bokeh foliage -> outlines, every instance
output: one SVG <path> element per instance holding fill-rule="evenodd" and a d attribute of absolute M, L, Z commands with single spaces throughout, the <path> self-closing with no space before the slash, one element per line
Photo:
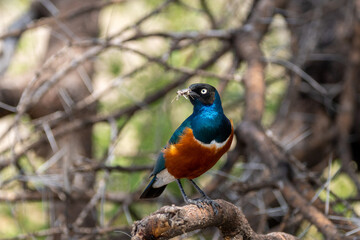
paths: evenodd
<path fill-rule="evenodd" d="M 184 98 L 176 99 L 176 90 L 171 91 L 160 100 L 150 105 L 143 105 L 141 100 L 170 83 L 181 74 L 154 64 L 126 79 L 100 99 L 97 104 L 98 114 L 106 114 L 129 105 L 138 104 L 143 108 L 128 120 L 124 118 L 116 119 L 115 124 L 122 130 L 115 141 L 114 156 L 105 163 L 109 166 L 121 166 L 125 167 L 149 165 L 153 164 L 159 151 L 166 143 L 175 129 L 192 111 L 192 105 Z M 15 203 L 0 203 L 0 237 L 10 237 L 48 227 L 48 206 L 46 202 L 21 202 Z M 204 13 L 200 11 L 200 1 L 185 0 L 176 4 L 172 4 L 167 10 L 157 15 L 141 27 L 149 31 L 159 31 L 170 32 L 207 30 L 210 26 Z M 124 4 L 108 6 L 100 12 L 100 38 L 104 39 L 119 31 L 163 2 L 159 0 L 149 1 L 129 1 Z M 94 80 L 94 89 L 99 89 L 121 75 L 146 62 L 146 60 L 135 54 L 114 48 L 109 48 L 94 59 L 96 71 Z M 8 72 L 9 76 L 20 76 L 36 66 L 42 59 L 49 33 L 47 27 L 26 32 L 22 37 L 12 64 Z M 270 126 L 274 119 L 287 85 L 286 70 L 280 66 L 268 64 L 265 75 L 267 85 L 266 102 L 263 125 Z M 130 210 L 113 203 L 99 203 L 99 208 L 103 209 L 98 217 L 107 222 L 112 218 L 114 212 L 120 212 L 119 216 L 112 224 L 131 225 L 133 216 L 141 218 L 161 207 L 161 198 L 158 202 L 140 202 L 132 205 Z M 194 68 L 210 56 L 220 43 L 215 40 L 207 40 L 198 45 L 192 45 L 184 49 L 172 51 L 167 57 L 172 66 Z M 290 44 L 289 35 L 283 19 L 279 17 L 273 23 L 261 46 L 265 57 L 290 58 Z M 148 180 L 149 172 L 110 172 L 106 192 L 122 192 L 131 194 L 144 187 Z M 225 112 L 235 123 L 241 121 L 244 108 L 244 89 L 239 81 L 231 81 L 221 94 Z M 207 1 L 215 16 L 222 19 L 221 23 L 228 28 L 236 26 L 245 16 L 245 11 L 250 5 L 249 1 L 242 1 L 242 13 L 234 13 L 229 4 L 237 5 L 236 1 Z M 99 161 L 107 157 L 111 143 L 112 133 L 111 123 L 106 122 L 94 123 L 93 138 L 93 160 Z M 0 1 L 0 30 L 4 31 L 7 25 L 23 12 L 31 3 L 27 0 Z M 133 42 L 131 46 L 158 58 L 170 48 L 170 42 L 155 38 Z M 341 174 L 334 178 L 331 184 L 331 190 L 341 197 L 346 198 L 354 195 L 355 187 L 351 179 L 347 175 Z M 217 73 L 223 73 L 229 68 L 233 54 L 229 53 L 208 70 Z M 220 81 L 213 78 L 196 76 L 183 86 L 184 88 L 194 82 L 204 82 L 218 86 Z M 171 199 L 180 196 L 176 184 L 170 184 L 164 195 Z M 200 185 L 206 185 L 211 175 L 218 174 L 219 162 L 213 169 L 198 180 Z M 233 169 L 228 178 L 239 179 L 245 166 L 239 163 Z M 14 169 L 10 168 L 2 172 L 1 181 L 11 178 L 15 173 Z M 236 69 L 236 73 L 241 79 L 247 66 L 243 63 Z M 41 166 L 42 159 L 32 155 L 32 162 L 35 167 Z M 31 121 L 24 119 L 25 131 L 32 131 Z M 6 188 L 15 191 L 20 188 L 20 183 L 13 183 Z M 314 228 L 305 239 L 319 236 Z M 332 165 L 332 172 L 341 167 L 338 160 Z M 41 181 L 33 183 L 33 188 L 41 188 Z M 101 179 L 106 173 L 99 171 L 96 178 Z M 342 212 L 344 206 L 338 202 L 337 209 Z M 189 186 L 185 185 L 187 193 L 194 190 Z M 25 169 L 31 166 L 24 160 Z M 325 200 L 326 196 L 324 191 L 320 196 Z M 226 10 L 230 14 L 223 14 Z M 328 177 L 325 173 L 323 179 Z M 7 123 L 3 121 L 5 128 Z"/>

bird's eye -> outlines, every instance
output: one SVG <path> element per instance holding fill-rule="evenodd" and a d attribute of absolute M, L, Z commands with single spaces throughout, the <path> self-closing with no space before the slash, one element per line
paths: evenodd
<path fill-rule="evenodd" d="M 201 94 L 206 94 L 207 93 L 207 89 L 202 89 L 201 92 Z"/>

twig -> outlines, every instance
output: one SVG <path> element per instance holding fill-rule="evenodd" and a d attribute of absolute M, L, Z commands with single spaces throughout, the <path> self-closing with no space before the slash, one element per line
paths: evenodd
<path fill-rule="evenodd" d="M 311 87 L 322 95 L 322 96 L 327 97 L 328 91 L 323 87 L 314 79 L 308 74 L 300 68 L 300 67 L 293 63 L 284 59 L 270 58 L 263 58 L 265 62 L 270 63 L 278 64 L 283 66 L 297 74 L 307 82 Z"/>
<path fill-rule="evenodd" d="M 326 239 L 345 239 L 339 232 L 333 223 L 328 219 L 319 211 L 313 206 L 309 205 L 305 199 L 304 199 L 286 180 L 280 189 L 283 195 L 287 201 L 289 205 L 300 210 L 301 214 L 308 220 L 312 223 L 325 235 Z"/>
<path fill-rule="evenodd" d="M 227 30 L 220 29 L 216 30 L 212 29 L 211 30 L 203 31 L 197 31 L 175 32 L 151 32 L 147 33 L 140 31 L 136 32 L 134 35 L 123 40 L 122 42 L 126 42 L 131 41 L 143 39 L 143 38 L 158 37 L 170 39 L 174 41 L 191 40 L 195 42 L 199 42 L 203 40 L 209 39 L 230 40 L 233 33 L 237 29 L 225 29 Z"/>
<path fill-rule="evenodd" d="M 78 234 L 94 236 L 95 235 L 103 235 L 112 232 L 119 233 L 116 235 L 120 235 L 124 234 L 124 232 L 128 231 L 127 227 L 114 227 L 94 228 L 90 228 L 82 227 L 80 228 L 76 228 L 72 229 L 73 232 Z M 48 229 L 42 230 L 35 232 L 26 234 L 22 234 L 12 238 L 0 238 L 0 240 L 17 240 L 30 239 L 36 237 L 45 237 L 54 236 L 54 235 L 63 233 L 65 231 L 63 228 L 59 227 L 56 227 Z"/>
<path fill-rule="evenodd" d="M 104 170 L 110 172 L 114 171 L 125 172 L 134 172 L 150 170 L 154 167 L 152 165 L 144 166 L 132 166 L 128 167 L 118 166 L 107 166 L 103 164 L 97 164 L 99 165 L 91 166 L 86 166 L 78 168 L 73 170 L 75 172 L 94 172 Z"/>
<path fill-rule="evenodd" d="M 7 202 L 11 203 L 23 201 L 44 201 L 43 192 L 31 191 L 0 191 L 0 201 L 3 202 Z M 106 193 L 105 196 L 106 201 L 117 203 L 121 203 L 125 201 L 128 201 L 136 197 L 128 194 L 128 193 L 123 192 L 119 192 L 117 193 Z M 95 193 L 92 191 L 88 191 L 88 192 L 80 194 L 74 193 L 72 193 L 70 197 L 75 201 L 89 201 Z M 58 201 L 62 201 L 64 199 L 60 199 L 58 195 L 54 195 L 54 200 Z"/>
<path fill-rule="evenodd" d="M 175 2 L 175 0 L 166 0 L 154 9 L 148 13 L 143 16 L 139 19 L 133 23 L 123 28 L 123 29 L 109 37 L 108 39 L 112 39 L 121 35 L 127 31 L 131 29 L 135 29 L 137 28 L 147 20 L 154 16 L 158 14 L 167 7 L 170 3 Z"/>
<path fill-rule="evenodd" d="M 202 8 L 204 11 L 210 22 L 210 24 L 212 29 L 216 29 L 218 28 L 218 24 L 215 19 L 215 18 L 212 13 L 208 5 L 207 0 L 200 0 L 200 1 Z"/>

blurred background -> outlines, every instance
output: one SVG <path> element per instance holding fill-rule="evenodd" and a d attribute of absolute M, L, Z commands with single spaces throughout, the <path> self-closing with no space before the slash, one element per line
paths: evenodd
<path fill-rule="evenodd" d="M 328 239 L 326 230 L 301 208 L 303 204 L 315 206 L 333 225 L 339 235 L 356 239 L 360 233 L 359 176 L 357 164 L 360 160 L 360 88 L 359 79 L 360 49 L 359 0 L 278 0 L 274 1 L 256 0 L 146 0 L 87 0 L 0 0 L 0 239 L 130 239 L 132 224 L 165 205 L 183 205 L 183 200 L 176 184 L 171 182 L 160 198 L 152 200 L 139 200 L 160 149 L 166 144 L 173 132 L 192 111 L 192 106 L 186 98 L 176 97 L 176 91 L 197 82 L 209 83 L 219 90 L 226 115 L 235 122 L 236 134 L 231 150 L 209 171 L 196 180 L 211 198 L 222 198 L 240 207 L 257 233 L 284 231 L 304 239 Z M 219 230 L 215 228 L 191 232 L 175 239 L 222 239 Z M 285 180 L 302 198 L 303 202 L 293 202 L 277 182 Z M 254 140 L 255 131 L 243 125 L 250 121 L 263 136 L 261 141 Z M 196 197 L 196 191 L 184 180 L 188 196 Z M 280 171 L 286 162 L 285 173 Z"/>

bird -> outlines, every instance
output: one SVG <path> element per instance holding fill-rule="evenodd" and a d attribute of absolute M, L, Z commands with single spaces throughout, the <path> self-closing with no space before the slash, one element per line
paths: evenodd
<path fill-rule="evenodd" d="M 183 198 L 186 204 L 194 204 L 200 208 L 204 208 L 204 204 L 211 205 L 216 215 L 219 205 L 204 193 L 194 180 L 214 166 L 221 156 L 229 150 L 232 142 L 234 133 L 233 122 L 228 119 L 224 114 L 220 97 L 218 92 L 215 87 L 205 83 L 198 83 L 190 85 L 187 89 L 177 91 L 177 97 L 182 96 L 189 100 L 193 106 L 193 113 L 187 118 L 183 122 L 175 131 L 166 145 L 161 151 L 150 176 L 151 180 L 141 195 L 139 199 L 155 198 L 161 195 L 167 185 L 176 180 Z M 202 196 L 196 199 L 190 199 L 186 194 L 181 183 L 180 179 L 188 179 L 195 188 Z"/>

